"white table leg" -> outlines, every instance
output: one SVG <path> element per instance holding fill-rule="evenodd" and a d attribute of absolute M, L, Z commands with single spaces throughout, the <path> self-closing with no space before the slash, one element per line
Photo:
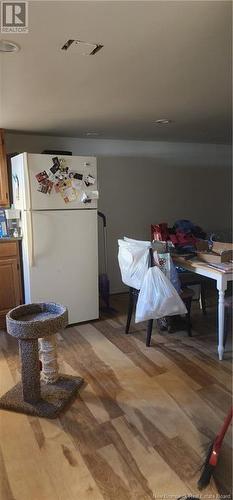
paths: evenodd
<path fill-rule="evenodd" d="M 227 284 L 222 276 L 221 276 L 219 280 L 217 282 L 217 286 L 219 294 L 218 301 L 218 348 L 219 360 L 223 360 L 224 348 L 223 344 L 224 336 L 224 318 L 225 312 L 224 301 L 225 291 L 227 287 Z"/>

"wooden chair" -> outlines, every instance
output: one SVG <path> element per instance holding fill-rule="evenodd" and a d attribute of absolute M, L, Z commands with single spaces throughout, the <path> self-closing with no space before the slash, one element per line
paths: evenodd
<path fill-rule="evenodd" d="M 200 292 L 201 308 L 204 315 L 206 315 L 206 301 L 205 284 L 206 280 L 204 277 L 196 275 L 197 274 L 188 271 L 180 272 L 178 270 L 179 277 L 181 284 L 181 288 L 185 288 L 194 285 L 199 285 L 200 287 Z"/>
<path fill-rule="evenodd" d="M 180 293 L 180 297 L 181 297 L 187 309 L 186 320 L 186 325 L 187 331 L 189 336 L 192 336 L 191 313 L 191 308 L 192 300 L 194 293 L 193 291 L 185 287 Z M 128 334 L 129 332 L 133 311 L 136 305 L 139 293 L 139 290 L 129 286 L 129 299 L 127 319 L 125 333 Z M 153 325 L 153 319 L 149 319 L 147 323 L 147 327 L 146 346 L 149 347 L 151 342 L 151 338 Z M 152 249 L 149 249 L 150 255 L 149 263 L 149 267 L 153 267 L 154 265 L 153 253 Z M 168 322 L 169 324 L 170 317 L 168 317 Z"/>
<path fill-rule="evenodd" d="M 224 326 L 224 340 L 223 342 L 225 348 L 228 333 L 232 326 L 232 321 L 233 303 L 233 297 L 231 296 L 229 296 L 225 298 L 224 303 L 225 307 Z"/>

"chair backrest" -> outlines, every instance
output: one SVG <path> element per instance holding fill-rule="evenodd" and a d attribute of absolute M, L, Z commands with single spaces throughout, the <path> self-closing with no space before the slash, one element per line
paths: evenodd
<path fill-rule="evenodd" d="M 149 263 L 148 267 L 151 268 L 149 267 L 154 267 L 155 264 L 154 255 L 152 248 L 150 246 L 149 251 L 149 260 L 148 265 Z"/>

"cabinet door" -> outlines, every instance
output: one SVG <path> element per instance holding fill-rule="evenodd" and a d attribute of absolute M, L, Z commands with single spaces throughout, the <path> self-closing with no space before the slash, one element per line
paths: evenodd
<path fill-rule="evenodd" d="M 0 284 L 1 282 L 0 291 L 0 323 L 4 323 L 6 313 L 11 309 L 21 303 L 21 292 L 19 274 L 19 266 L 17 258 L 8 258 L 0 260 Z"/>
<path fill-rule="evenodd" d="M 4 133 L 3 129 L 0 129 L 0 206 L 8 206 L 9 204 L 9 192 L 8 183 L 7 166 L 7 162 L 5 146 L 4 137 Z"/>

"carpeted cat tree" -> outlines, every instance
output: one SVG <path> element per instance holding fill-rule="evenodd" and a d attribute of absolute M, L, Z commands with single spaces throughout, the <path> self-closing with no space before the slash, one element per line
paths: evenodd
<path fill-rule="evenodd" d="M 6 315 L 7 323 L 7 332 L 18 339 L 21 359 L 21 381 L 0 398 L 0 408 L 33 415 L 41 417 L 56 418 L 61 411 L 65 409 L 75 396 L 83 382 L 83 378 L 63 375 L 59 375 L 57 360 L 56 333 L 67 325 L 68 317 L 68 312 L 66 308 L 60 304 L 50 303 L 36 303 L 19 306 L 13 309 Z M 42 372 L 40 372 L 39 351 L 40 345 L 40 356 L 42 364 Z"/>

